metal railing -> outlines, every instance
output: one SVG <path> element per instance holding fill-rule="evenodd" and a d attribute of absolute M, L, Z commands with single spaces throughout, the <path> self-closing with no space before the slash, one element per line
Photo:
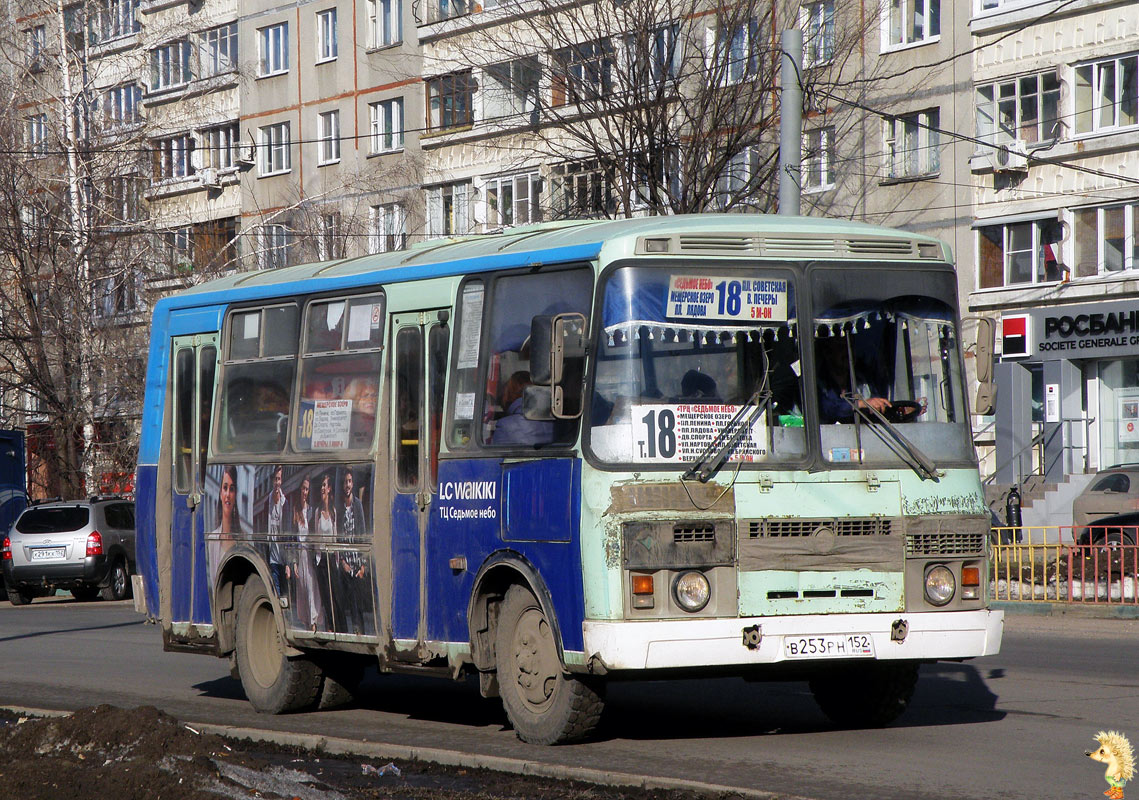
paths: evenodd
<path fill-rule="evenodd" d="M 1139 605 L 1139 531 L 1139 526 L 1024 526 L 1019 528 L 997 527 L 992 528 L 991 597 L 995 601 L 1016 602 L 1063 602 L 1075 604 L 1116 604 Z"/>

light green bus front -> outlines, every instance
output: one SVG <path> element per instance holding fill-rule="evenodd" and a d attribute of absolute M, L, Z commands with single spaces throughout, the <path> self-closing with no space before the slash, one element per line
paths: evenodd
<path fill-rule="evenodd" d="M 752 674 L 807 676 L 825 712 L 843 722 L 886 722 L 906 706 L 919 662 L 994 654 L 1000 649 L 1003 616 L 988 609 L 987 512 L 973 452 L 962 365 L 956 278 L 945 248 L 933 240 L 902 235 L 748 237 L 706 234 L 649 236 L 604 247 L 589 349 L 583 424 L 582 530 L 599 532 L 582 538 L 585 597 L 584 650 L 593 673 L 724 668 Z M 866 688 L 860 702 L 842 690 L 854 673 Z"/>

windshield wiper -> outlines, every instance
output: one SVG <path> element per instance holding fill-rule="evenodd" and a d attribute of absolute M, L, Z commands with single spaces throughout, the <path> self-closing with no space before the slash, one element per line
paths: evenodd
<path fill-rule="evenodd" d="M 868 403 L 859 392 L 844 392 L 840 395 L 851 407 L 858 417 L 868 423 L 869 428 L 897 455 L 911 467 L 919 477 L 939 483 L 939 478 L 934 464 L 919 448 L 910 441 L 877 409 Z M 889 433 L 890 437 L 884 435 L 883 430 Z M 867 414 L 867 409 L 872 413 L 873 417 Z"/>
<path fill-rule="evenodd" d="M 694 478 L 705 484 L 722 466 L 731 452 L 735 448 L 745 431 L 749 431 L 760 413 L 765 410 L 772 395 L 772 391 L 761 388 L 753 394 L 721 429 L 681 477 L 682 481 Z M 746 413 L 746 419 L 737 426 Z M 748 414 L 749 407 L 754 406 Z"/>

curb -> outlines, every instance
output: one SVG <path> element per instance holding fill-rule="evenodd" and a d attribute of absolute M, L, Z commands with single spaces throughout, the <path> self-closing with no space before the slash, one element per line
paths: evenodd
<path fill-rule="evenodd" d="M 992 601 L 989 606 L 995 610 L 1002 610 L 1008 615 L 1045 616 L 1067 616 L 1079 618 L 1124 619 L 1132 620 L 1139 619 L 1139 604 L 1076 604 L 1056 602 L 1028 602 Z"/>
<path fill-rule="evenodd" d="M 716 798 L 738 797 L 753 800 L 813 800 L 807 797 L 683 779 L 651 776 L 580 767 L 574 767 L 506 757 L 491 756 L 444 749 L 369 742 L 344 738 L 206 723 L 180 721 L 183 725 L 197 732 L 209 733 L 232 739 L 242 739 L 296 747 L 338 756 L 350 756 L 389 760 L 420 761 L 454 767 L 483 769 L 525 776 L 568 780 L 613 787 L 629 787 L 647 790 L 672 790 L 685 791 L 701 797 Z M 73 712 L 4 705 L 5 710 L 18 714 L 35 717 L 66 717 Z"/>

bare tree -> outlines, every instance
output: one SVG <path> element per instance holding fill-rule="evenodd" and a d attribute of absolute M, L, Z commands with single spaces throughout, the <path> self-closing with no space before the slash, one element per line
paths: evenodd
<path fill-rule="evenodd" d="M 811 16 L 807 5 L 748 0 L 719 5 L 699 0 L 627 0 L 573 4 L 558 0 L 535 0 L 520 14 L 503 5 L 496 23 L 427 44 L 427 62 L 438 77 L 428 79 L 429 127 L 447 128 L 446 110 L 460 102 L 462 88 L 481 97 L 482 118 L 474 124 L 499 132 L 485 147 L 511 151 L 518 163 L 538 161 L 552 165 L 553 191 L 547 201 L 550 216 L 659 214 L 747 208 L 775 210 L 778 184 L 780 29 L 804 23 L 809 65 L 798 73 L 813 125 L 822 121 L 827 109 L 814 103 L 859 47 L 867 23 L 854 19 L 837 27 L 832 12 Z"/>

